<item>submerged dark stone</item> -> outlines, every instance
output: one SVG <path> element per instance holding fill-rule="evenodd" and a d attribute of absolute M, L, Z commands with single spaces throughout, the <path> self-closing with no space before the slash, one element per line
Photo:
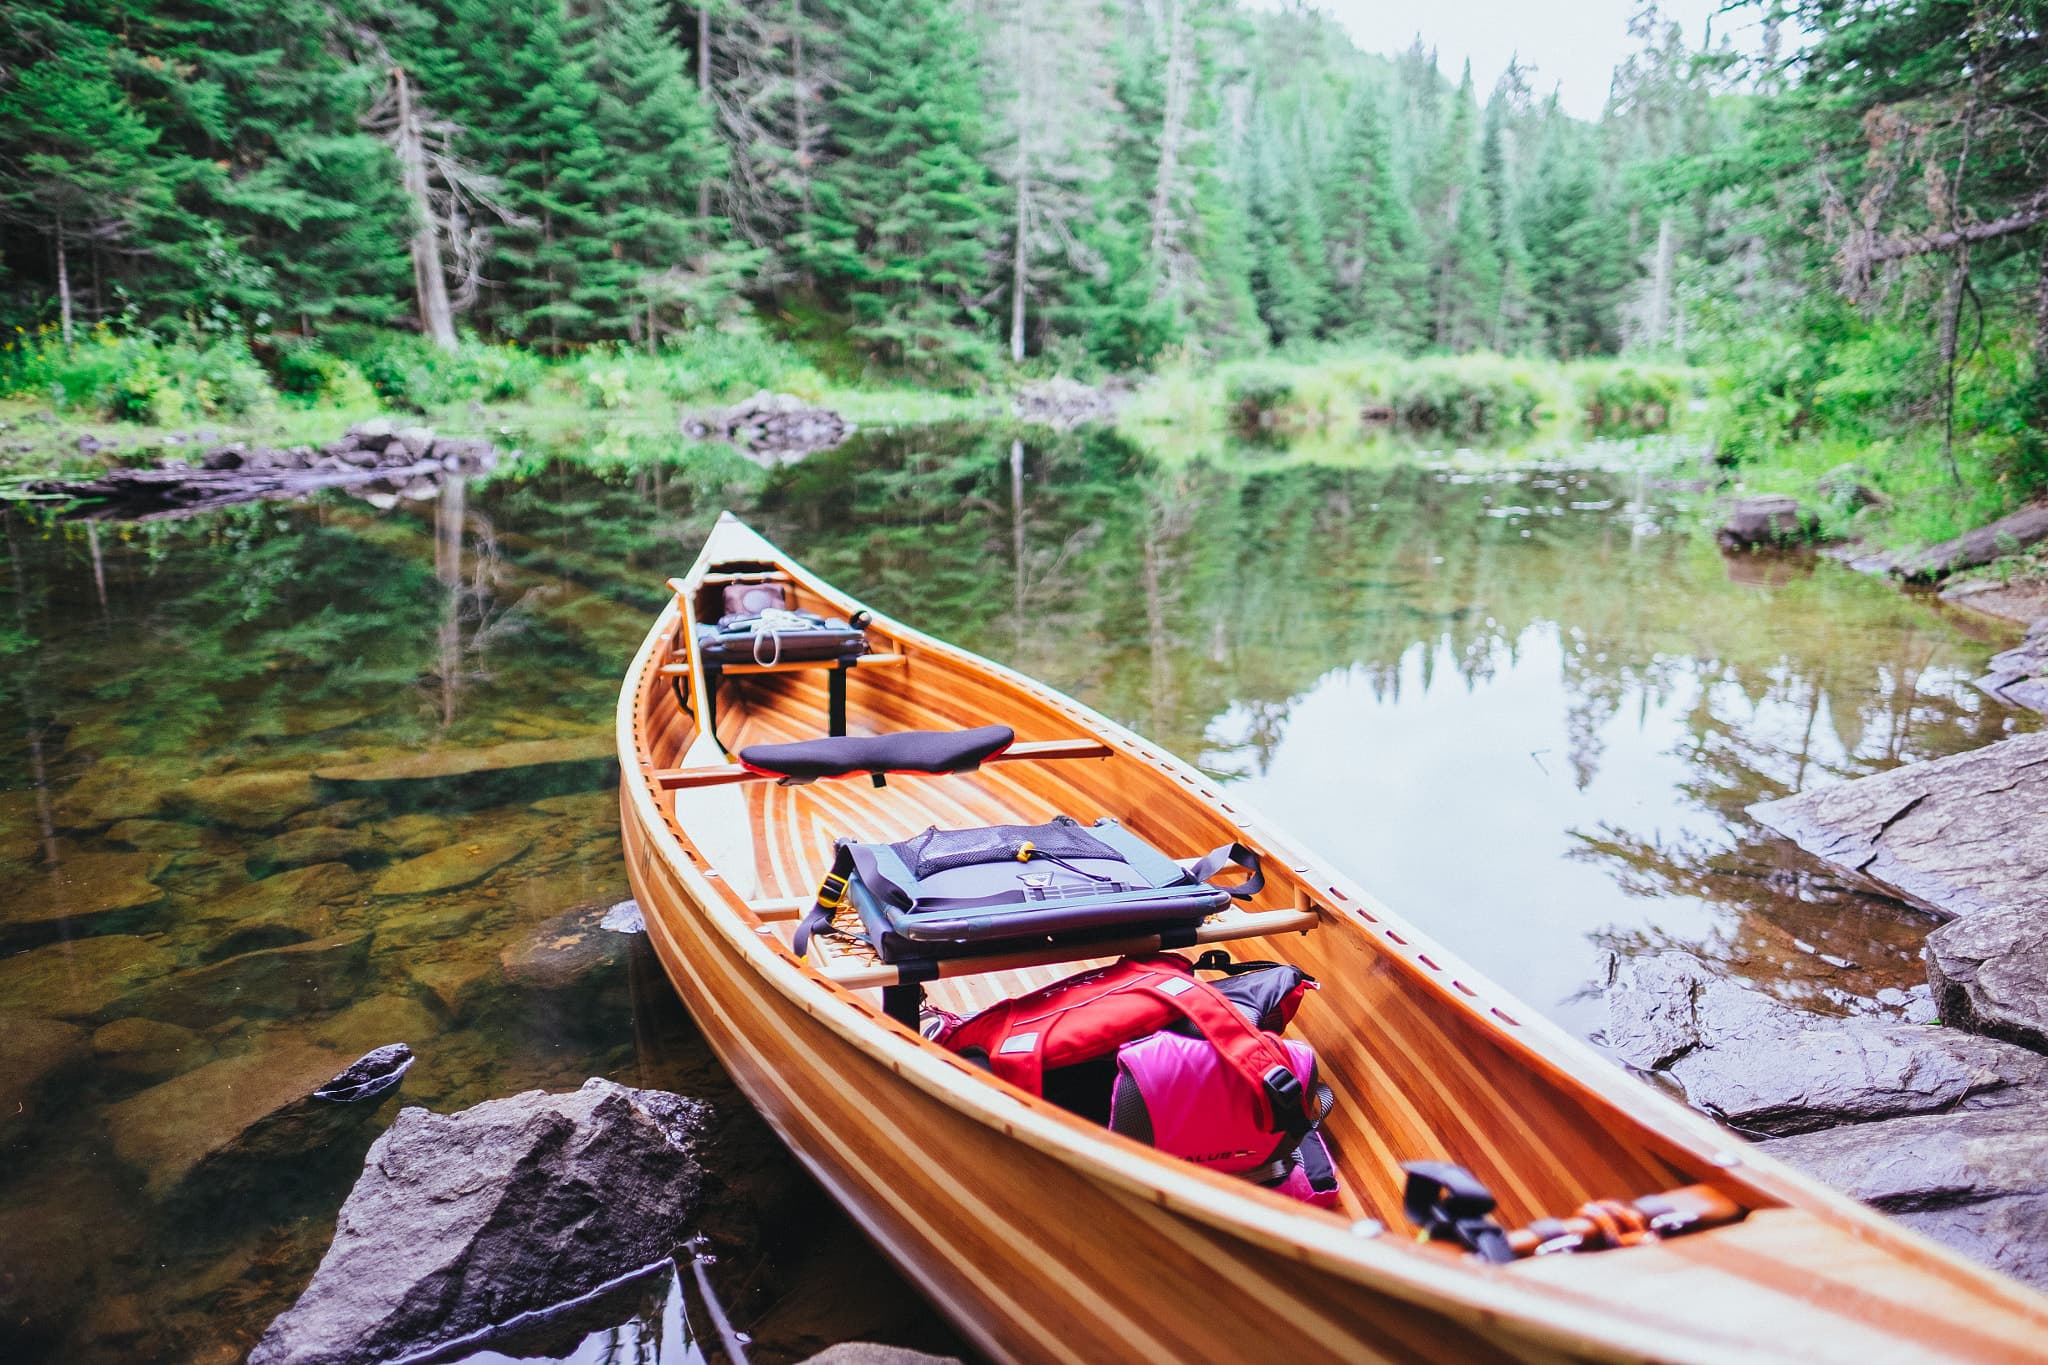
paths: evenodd
<path fill-rule="evenodd" d="M 1631 1066 L 1666 1072 L 1682 1085 L 1689 1103 L 1740 1129 L 1759 1134 L 1783 1135 L 1910 1114 L 2012 1103 L 2026 1087 L 2048 1083 L 2048 1059 L 2017 1047 L 1945 1028 L 1866 1018 L 1832 1019 L 1798 1010 L 1715 975 L 1689 954 L 1670 952 L 1636 959 L 1610 958 L 1608 976 L 1609 1042 Z"/>
<path fill-rule="evenodd" d="M 703 1177 L 690 1143 L 705 1119 L 702 1106 L 678 1096 L 592 1079 L 571 1095 L 532 1091 L 445 1116 L 407 1108 L 371 1149 L 359 1180 L 340 1211 L 334 1241 L 298 1303 L 273 1322 L 249 1358 L 252 1365 L 366 1365 L 429 1350 L 532 1312 L 566 1303 L 675 1253 L 701 1200 Z"/>

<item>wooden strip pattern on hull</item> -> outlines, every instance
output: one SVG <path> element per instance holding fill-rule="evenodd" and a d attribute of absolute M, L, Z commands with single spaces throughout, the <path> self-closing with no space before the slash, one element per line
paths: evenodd
<path fill-rule="evenodd" d="M 621 694 L 622 807 L 630 873 L 662 962 L 735 1081 L 876 1242 L 988 1353 L 1000 1359 L 1817 1360 L 2031 1359 L 2048 1339 L 2045 1301 L 1777 1165 L 1633 1081 L 1522 1007 L 1356 888 L 1271 833 L 1195 773 L 1067 698 L 891 622 L 878 620 L 870 637 L 904 662 L 851 681 L 848 716 L 854 732 L 1010 723 L 1024 741 L 1098 736 L 1113 758 L 1012 764 L 954 778 L 728 787 L 751 855 L 714 867 L 653 774 L 714 761 L 661 671 L 684 616 L 672 606 L 651 631 Z M 899 837 L 926 826 L 1031 821 L 1110 814 L 1176 855 L 1242 837 L 1267 855 L 1270 877 L 1257 909 L 1312 903 L 1324 912 L 1317 931 L 1236 944 L 1236 956 L 1292 960 L 1324 983 L 1297 1023 L 1341 1097 L 1330 1135 L 1363 1212 L 1397 1223 L 1400 1159 L 1457 1159 L 1491 1183 L 1511 1221 L 1567 1211 L 1582 1200 L 1709 1180 L 1753 1212 L 1746 1223 L 1625 1250 L 1489 1267 L 1401 1236 L 1359 1237 L 1350 1222 L 1150 1152 L 998 1082 L 883 1018 L 873 993 L 839 989 L 790 953 L 780 924 L 754 917 L 746 900 L 806 896 L 824 870 L 833 836 Z M 823 731 L 824 675 L 807 669 L 737 678 L 720 690 L 719 730 L 729 745 L 809 737 Z M 841 614 L 857 609 L 735 522 L 723 520 L 692 577 L 718 562 L 777 562 L 808 606 Z M 1079 963 L 935 983 L 934 1003 L 965 1011 L 1079 968 Z"/>

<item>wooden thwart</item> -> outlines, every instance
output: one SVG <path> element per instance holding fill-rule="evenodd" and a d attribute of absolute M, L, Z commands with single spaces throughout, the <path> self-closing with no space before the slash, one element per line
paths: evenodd
<path fill-rule="evenodd" d="M 661 790 L 689 789 L 751 782 L 779 780 L 775 775 L 757 772 L 736 764 L 656 771 L 652 778 Z M 1113 751 L 1106 743 L 1088 738 L 1018 743 L 984 760 L 984 764 L 1023 760 L 1048 760 L 1110 757 Z"/>
<path fill-rule="evenodd" d="M 831 669 L 843 666 L 876 667 L 903 665 L 908 657 L 899 653 L 872 653 L 845 659 L 794 660 L 769 664 L 725 664 L 718 667 L 718 673 L 727 676 L 751 675 L 794 671 Z M 660 669 L 661 675 L 687 677 L 690 670 L 686 662 L 664 664 Z"/>
<path fill-rule="evenodd" d="M 1160 934 L 1048 946 L 1020 952 L 947 959 L 936 962 L 936 977 L 944 979 L 1160 951 L 1164 946 Z M 1195 930 L 1194 946 L 1312 930 L 1321 921 L 1316 909 L 1259 911 L 1234 909 L 1219 913 Z M 900 985 L 897 967 L 833 953 L 830 935 L 818 934 L 811 941 L 820 971 L 839 985 L 852 989 Z"/>

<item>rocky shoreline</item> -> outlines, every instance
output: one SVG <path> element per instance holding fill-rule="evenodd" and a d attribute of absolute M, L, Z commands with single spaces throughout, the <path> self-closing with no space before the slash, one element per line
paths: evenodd
<path fill-rule="evenodd" d="M 2048 1289 L 2048 820 L 2048 732 L 1753 806 L 1755 819 L 1851 876 L 1942 921 L 1923 945 L 1928 983 L 1887 1002 L 1880 1016 L 1833 1018 L 1784 1005 L 1676 951 L 1608 961 L 1606 1041 L 1631 1067 L 1669 1077 L 1693 1106 L 1766 1143 L 1766 1150 L 1957 1248 L 2032 1284 Z"/>
<path fill-rule="evenodd" d="M 326 487 L 351 487 L 375 505 L 390 507 L 402 499 L 423 500 L 437 496 L 446 474 L 484 472 L 496 466 L 501 454 L 490 441 L 440 436 L 424 426 L 399 427 L 382 418 L 354 425 L 342 437 L 321 446 L 276 447 L 238 441 L 211 445 L 193 461 L 170 458 L 150 467 L 117 467 L 88 479 L 31 481 L 28 493 L 48 501 L 71 500 L 76 516 L 144 521 L 180 517 L 240 502 L 298 497 Z"/>

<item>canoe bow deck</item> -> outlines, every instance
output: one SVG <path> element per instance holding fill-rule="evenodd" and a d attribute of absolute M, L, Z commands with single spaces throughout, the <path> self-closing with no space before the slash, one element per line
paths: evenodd
<path fill-rule="evenodd" d="M 730 565 L 779 574 L 801 606 L 844 617 L 863 609 L 727 514 L 632 662 L 619 705 L 623 827 L 629 872 L 659 957 L 723 1064 L 787 1144 L 899 1266 L 991 1357 L 1018 1360 L 1825 1360 L 2040 1359 L 2048 1348 L 2048 1301 L 1806 1179 L 1640 1084 L 1520 1004 L 1344 878 L 1264 826 L 1199 772 L 1047 687 L 877 615 L 867 628 L 874 653 L 843 674 L 815 666 L 727 668 L 716 698 L 716 737 L 729 747 L 816 738 L 841 710 L 851 734 L 1009 724 L 1027 753 L 969 774 L 782 786 L 743 775 L 695 720 L 710 705 L 691 639 L 696 597 Z M 892 973 L 871 961 L 795 956 L 788 939 L 842 838 L 897 839 L 926 828 L 1041 822 L 1062 811 L 1087 821 L 1106 814 L 1176 857 L 1240 839 L 1266 858 L 1268 886 L 1236 921 L 1216 928 L 1237 958 L 1292 961 L 1322 982 L 1291 1031 L 1312 1044 L 1339 1103 L 1326 1128 L 1353 1201 L 1340 1217 L 1161 1155 L 1003 1083 L 886 1018 L 878 988 Z M 1620 1249 L 1485 1265 L 1443 1244 L 1417 1245 L 1402 1224 L 1400 1161 L 1455 1160 L 1491 1186 L 1511 1227 L 1582 1204 L 1708 1183 L 1749 1211 L 1741 1223 Z M 930 983 L 932 1003 L 964 1014 L 1081 969 L 1080 961 L 1022 962 Z"/>

